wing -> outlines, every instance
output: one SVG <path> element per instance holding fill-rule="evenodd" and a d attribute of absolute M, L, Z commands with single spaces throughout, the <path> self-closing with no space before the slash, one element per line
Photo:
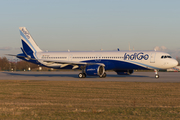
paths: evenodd
<path fill-rule="evenodd" d="M 54 64 L 59 64 L 60 68 L 67 67 L 65 66 L 71 65 L 74 67 L 71 69 L 75 69 L 78 68 L 82 65 L 86 66 L 89 65 L 96 65 L 94 64 L 104 66 L 106 66 L 102 63 L 95 63 L 87 62 L 73 61 L 67 61 L 55 60 L 51 60 L 37 59 L 31 58 L 31 57 L 27 55 L 25 56 L 15 55 L 9 54 L 5 54 L 9 56 L 14 56 L 20 58 L 25 58 L 27 60 L 34 60 L 38 61 L 43 64 L 46 63 L 50 65 L 51 63 L 51 65 Z"/>
<path fill-rule="evenodd" d="M 62 68 L 65 67 L 69 65 L 72 65 L 73 66 L 72 70 L 73 69 L 79 68 L 79 66 L 84 65 L 91 65 L 98 64 L 96 65 L 106 66 L 102 63 L 93 63 L 87 62 L 73 61 L 67 61 L 53 60 L 47 60 L 39 59 L 39 61 L 41 61 L 52 64 L 60 64 L 61 69 Z"/>

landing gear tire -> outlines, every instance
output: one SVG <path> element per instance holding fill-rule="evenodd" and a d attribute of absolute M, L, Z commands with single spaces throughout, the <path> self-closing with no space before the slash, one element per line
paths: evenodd
<path fill-rule="evenodd" d="M 159 75 L 157 74 L 155 74 L 155 78 L 158 79 L 159 77 Z"/>
<path fill-rule="evenodd" d="M 155 78 L 158 79 L 159 77 L 158 70 L 156 69 L 154 69 L 155 74 Z"/>
<path fill-rule="evenodd" d="M 84 72 L 83 74 L 83 78 L 86 78 L 86 74 Z"/>
<path fill-rule="evenodd" d="M 106 77 L 106 73 L 102 74 L 104 75 L 98 76 L 101 78 L 105 78 Z"/>
<path fill-rule="evenodd" d="M 84 73 L 79 73 L 78 77 L 81 78 L 85 78 L 86 76 L 86 74 Z"/>

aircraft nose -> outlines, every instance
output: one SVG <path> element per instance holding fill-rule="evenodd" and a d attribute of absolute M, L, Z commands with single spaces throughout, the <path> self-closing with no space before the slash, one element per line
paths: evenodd
<path fill-rule="evenodd" d="M 174 59 L 172 62 L 173 67 L 177 66 L 178 65 L 178 61 Z"/>

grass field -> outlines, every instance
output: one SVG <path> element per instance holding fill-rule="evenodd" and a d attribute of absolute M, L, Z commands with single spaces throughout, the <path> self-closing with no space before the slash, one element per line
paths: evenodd
<path fill-rule="evenodd" d="M 101 120 L 108 119 L 106 120 L 125 119 L 142 119 L 157 120 L 161 119 L 166 120 L 173 119 L 180 119 L 180 83 L 149 83 L 127 82 L 101 82 L 79 81 L 0 81 L 0 119 L 28 120 L 35 119 L 40 119 L 45 120 L 49 119 L 53 120 L 55 119 L 74 120 L 95 120 L 93 119 Z"/>

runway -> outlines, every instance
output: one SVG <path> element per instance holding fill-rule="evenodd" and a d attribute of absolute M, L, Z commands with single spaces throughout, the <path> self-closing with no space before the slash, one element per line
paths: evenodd
<path fill-rule="evenodd" d="M 0 80 L 34 80 L 53 81 L 108 81 L 127 82 L 180 82 L 180 72 L 159 72 L 160 77 L 159 79 L 155 79 L 155 77 L 154 72 L 135 72 L 131 75 L 118 75 L 114 72 L 107 72 L 107 77 L 105 78 L 103 78 L 88 76 L 85 78 L 78 78 L 78 75 L 80 71 L 66 71 L 48 72 L 40 71 L 42 72 L 35 72 L 31 71 L 29 72 L 0 72 Z"/>

